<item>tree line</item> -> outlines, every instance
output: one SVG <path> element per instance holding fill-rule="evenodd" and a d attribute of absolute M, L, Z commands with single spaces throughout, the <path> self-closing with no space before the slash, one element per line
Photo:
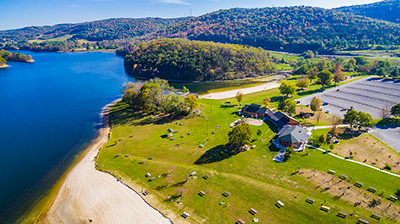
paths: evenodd
<path fill-rule="evenodd" d="M 53 26 L 31 27 L 14 30 L 0 31 L 0 46 L 7 49 L 18 48 L 31 49 L 39 51 L 55 51 L 57 47 L 72 50 L 74 41 L 83 40 L 97 42 L 88 44 L 96 44 L 102 42 L 100 46 L 112 48 L 127 47 L 133 42 L 143 42 L 161 37 L 176 38 L 187 38 L 193 40 L 210 41 L 235 44 L 240 44 L 263 48 L 269 50 L 276 50 L 300 53 L 309 50 L 334 53 L 344 49 L 352 50 L 361 49 L 369 49 L 374 46 L 384 46 L 390 48 L 400 45 L 400 25 L 370 18 L 322 8 L 299 6 L 301 7 L 281 7 L 246 9 L 240 8 L 221 10 L 196 17 L 190 17 L 170 19 L 151 18 L 133 19 L 121 18 L 74 24 L 61 24 Z M 64 36 L 73 35 L 68 40 L 60 42 L 46 42 L 46 46 L 29 42 L 27 41 L 36 39 L 45 40 Z"/>
<path fill-rule="evenodd" d="M 128 74 L 138 77 L 147 78 L 152 78 L 157 77 L 170 80 L 191 81 L 199 81 L 228 80 L 270 75 L 275 69 L 275 64 L 269 61 L 270 53 L 262 49 L 237 45 L 197 41 L 190 41 L 186 39 L 161 39 L 135 45 L 132 51 L 125 58 L 125 68 Z"/>
<path fill-rule="evenodd" d="M 32 56 L 23 54 L 21 53 L 14 53 L 1 49 L 0 52 L 0 65 L 4 65 L 7 61 L 26 62 L 29 62 L 31 59 L 32 61 Z"/>

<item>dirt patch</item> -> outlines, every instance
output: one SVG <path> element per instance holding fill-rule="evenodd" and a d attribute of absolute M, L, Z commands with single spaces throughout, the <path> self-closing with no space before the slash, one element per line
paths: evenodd
<path fill-rule="evenodd" d="M 382 168 L 383 168 L 388 164 L 392 167 L 392 171 L 396 172 L 400 172 L 400 155 L 390 148 L 378 140 L 368 133 L 364 133 L 359 136 L 352 139 L 348 140 L 342 144 L 336 146 L 332 151 L 332 152 L 336 153 L 345 157 L 350 157 L 355 160 L 359 161 Z"/>
<path fill-rule="evenodd" d="M 301 120 L 301 123 L 304 123 L 309 122 L 315 125 L 317 122 L 318 113 L 320 113 L 319 122 L 318 122 L 321 126 L 321 124 L 326 125 L 330 125 L 331 123 L 331 115 L 326 113 L 322 111 L 314 113 L 309 107 L 296 107 L 296 114 L 298 115 L 301 113 L 307 113 L 311 115 L 310 117 L 305 119 L 301 119 L 300 117 L 296 116 L 296 118 Z"/>
<path fill-rule="evenodd" d="M 387 200 L 379 197 L 363 189 L 354 186 L 353 180 L 349 182 L 342 180 L 337 177 L 330 174 L 319 171 L 311 170 L 300 170 L 299 173 L 315 184 L 317 189 L 321 192 L 324 192 L 330 195 L 336 200 L 343 200 L 348 202 L 354 205 L 354 207 L 361 207 L 361 208 L 386 217 L 393 220 L 400 221 L 399 213 L 400 207 L 391 203 Z"/>

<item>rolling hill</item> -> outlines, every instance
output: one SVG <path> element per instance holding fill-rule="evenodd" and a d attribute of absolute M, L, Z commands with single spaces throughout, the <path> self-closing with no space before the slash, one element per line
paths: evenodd
<path fill-rule="evenodd" d="M 383 1 L 375 3 L 360 5 L 356 5 L 344 7 L 336 8 L 334 9 L 342 12 L 351 13 L 356 15 L 360 15 L 372 18 L 384 20 L 393 22 L 398 23 L 400 23 L 400 1 L 398 0 L 389 0 L 387 1 Z"/>
<path fill-rule="evenodd" d="M 143 42 L 161 37 L 172 38 L 187 38 L 191 40 L 210 41 L 225 43 L 240 44 L 263 48 L 269 50 L 276 50 L 292 52 L 303 52 L 309 50 L 318 51 L 322 53 L 332 53 L 344 49 L 348 50 L 367 49 L 377 45 L 389 48 L 400 44 L 400 25 L 390 22 L 328 9 L 300 6 L 302 7 L 287 7 L 255 8 L 251 9 L 237 8 L 213 12 L 197 17 L 191 17 L 171 19 L 150 18 L 136 19 L 112 19 L 76 24 L 64 24 L 42 27 L 29 27 L 16 30 L 0 31 L 0 47 L 31 50 L 56 51 L 67 51 L 73 49 L 111 48 L 128 47 L 134 42 Z"/>

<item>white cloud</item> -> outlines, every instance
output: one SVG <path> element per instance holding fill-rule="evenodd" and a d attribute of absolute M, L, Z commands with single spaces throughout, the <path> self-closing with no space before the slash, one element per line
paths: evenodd
<path fill-rule="evenodd" d="M 75 5 L 71 5 L 71 7 L 76 7 L 78 5 L 73 4 Z"/>
<path fill-rule="evenodd" d="M 191 5 L 190 3 L 185 2 L 181 0 L 157 0 L 158 2 L 167 3 L 176 4 Z"/>

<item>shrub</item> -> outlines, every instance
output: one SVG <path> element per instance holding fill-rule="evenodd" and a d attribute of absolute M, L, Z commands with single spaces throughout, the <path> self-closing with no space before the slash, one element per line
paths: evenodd
<path fill-rule="evenodd" d="M 318 138 L 320 139 L 318 139 L 321 144 L 325 143 L 326 141 L 326 135 L 323 135 L 323 134 Z"/>
<path fill-rule="evenodd" d="M 390 164 L 386 164 L 384 168 L 384 169 L 388 170 L 392 170 L 392 166 Z"/>

